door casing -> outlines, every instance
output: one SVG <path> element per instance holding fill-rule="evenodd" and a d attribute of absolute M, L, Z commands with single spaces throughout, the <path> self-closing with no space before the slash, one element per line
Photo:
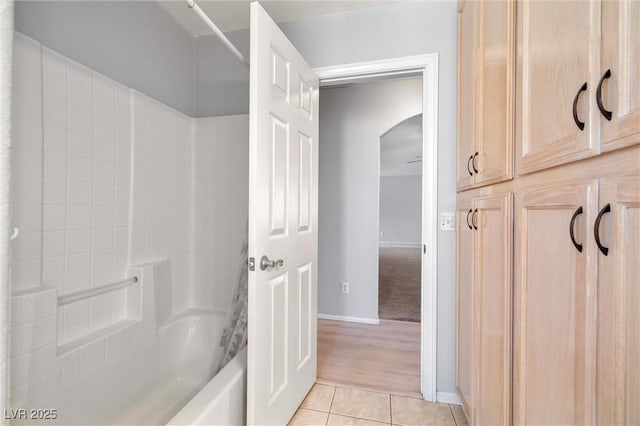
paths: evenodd
<path fill-rule="evenodd" d="M 424 400 L 459 404 L 459 399 L 449 394 L 438 395 L 436 390 L 437 320 L 437 243 L 438 221 L 437 187 L 438 99 L 438 53 L 410 56 L 316 68 L 313 70 L 320 79 L 320 87 L 356 81 L 364 81 L 389 76 L 398 76 L 414 74 L 423 76 L 423 124 L 422 215 L 422 245 L 427 249 L 423 253 L 421 276 L 421 390 Z"/>

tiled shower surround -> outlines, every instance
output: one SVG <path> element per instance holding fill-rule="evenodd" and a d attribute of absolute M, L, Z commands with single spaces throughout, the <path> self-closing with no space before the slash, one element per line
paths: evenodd
<path fill-rule="evenodd" d="M 240 249 L 246 230 L 248 199 L 248 116 L 240 116 L 194 119 L 74 62 L 16 32 L 14 46 L 12 190 L 12 219 L 21 234 L 12 244 L 12 299 L 11 372 L 12 401 L 23 402 L 41 389 L 80 376 L 87 376 L 112 358 L 147 342 L 169 316 L 189 310 L 207 309 L 225 312 L 241 265 Z M 127 287 L 59 307 L 58 297 L 122 280 L 136 274 L 140 281 Z M 142 277 L 144 271 L 155 270 L 155 278 Z"/>

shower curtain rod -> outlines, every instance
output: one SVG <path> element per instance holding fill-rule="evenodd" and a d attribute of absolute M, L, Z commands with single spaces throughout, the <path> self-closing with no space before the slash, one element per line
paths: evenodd
<path fill-rule="evenodd" d="M 195 0 L 185 0 L 189 8 L 195 11 L 197 15 L 201 18 L 214 33 L 235 56 L 249 69 L 249 62 L 239 51 L 224 34 L 207 15 L 196 3 Z"/>

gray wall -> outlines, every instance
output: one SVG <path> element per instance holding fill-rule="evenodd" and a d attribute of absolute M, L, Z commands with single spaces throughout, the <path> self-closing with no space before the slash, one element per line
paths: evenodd
<path fill-rule="evenodd" d="M 421 243 L 422 197 L 422 176 L 380 176 L 380 218 L 379 229 L 380 233 L 379 242 L 384 243 Z"/>
<path fill-rule="evenodd" d="M 455 212 L 456 100 L 457 53 L 457 3 L 453 1 L 416 1 L 366 9 L 354 12 L 283 24 L 281 28 L 311 65 L 316 67 L 429 53 L 439 52 L 438 190 L 438 212 Z M 438 293 L 437 390 L 447 392 L 455 392 L 455 233 L 438 231 Z M 320 228 L 320 237 L 325 236 L 324 231 Z M 321 97 L 321 108 L 326 101 Z M 321 138 L 320 145 L 328 142 Z"/>
<path fill-rule="evenodd" d="M 44 45 L 106 76 L 156 99 L 192 117 L 195 110 L 193 38 L 154 1 L 133 2 L 69 1 L 17 1 L 15 5 L 15 24 L 16 30 L 40 42 Z"/>
<path fill-rule="evenodd" d="M 249 73 L 247 68 L 231 54 L 229 50 L 215 37 L 211 36 L 195 38 L 195 73 L 196 99 L 195 113 L 197 117 L 205 117 L 225 115 L 245 114 L 249 112 Z M 245 57 L 249 58 L 249 31 L 243 30 L 226 33 L 227 37 L 241 52 Z"/>

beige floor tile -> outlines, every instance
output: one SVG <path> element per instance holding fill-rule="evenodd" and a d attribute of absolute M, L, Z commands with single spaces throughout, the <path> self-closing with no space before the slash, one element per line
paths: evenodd
<path fill-rule="evenodd" d="M 329 426 L 379 426 L 390 425 L 389 423 L 385 423 L 368 420 L 351 417 L 344 416 L 335 414 L 330 414 L 327 424 Z"/>
<path fill-rule="evenodd" d="M 302 408 L 306 408 L 320 411 L 329 412 L 334 395 L 335 387 L 316 383 L 309 392 L 300 407 Z"/>
<path fill-rule="evenodd" d="M 408 426 L 421 425 L 455 425 L 455 421 L 448 404 L 438 404 L 425 401 L 420 399 L 391 395 L 392 424 Z"/>
<path fill-rule="evenodd" d="M 454 416 L 455 421 L 457 426 L 464 426 L 468 425 L 468 422 L 461 406 L 457 405 L 450 405 L 451 408 Z"/>
<path fill-rule="evenodd" d="M 327 424 L 328 413 L 312 410 L 304 409 L 300 408 L 296 413 L 289 423 L 289 426 L 323 426 Z"/>
<path fill-rule="evenodd" d="M 391 423 L 390 410 L 389 394 L 337 387 L 335 393 L 330 413 L 387 423 Z"/>

